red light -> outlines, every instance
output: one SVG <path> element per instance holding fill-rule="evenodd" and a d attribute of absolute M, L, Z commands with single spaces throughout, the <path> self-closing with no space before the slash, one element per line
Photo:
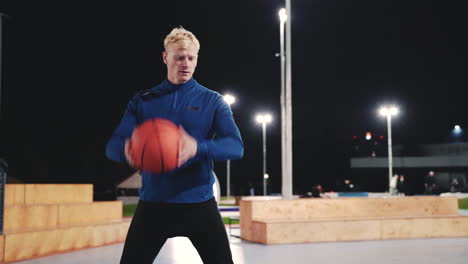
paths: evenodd
<path fill-rule="evenodd" d="M 355 134 L 353 137 L 353 139 L 357 139 L 358 138 Z"/>
<path fill-rule="evenodd" d="M 384 136 L 382 135 L 379 136 L 380 139 L 384 139 Z"/>

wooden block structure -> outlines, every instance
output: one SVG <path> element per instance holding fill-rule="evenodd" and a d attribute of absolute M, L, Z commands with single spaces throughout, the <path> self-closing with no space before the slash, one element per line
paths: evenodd
<path fill-rule="evenodd" d="M 4 227 L 4 235 L 0 236 L 0 263 L 5 263 L 74 250 L 105 245 L 124 241 L 131 220 L 122 218 L 122 201 L 93 202 L 93 184 L 7 184 L 5 190 Z"/>
<path fill-rule="evenodd" d="M 413 197 L 359 198 L 315 199 L 269 200 L 240 200 L 240 214 L 241 238 L 251 241 L 266 244 L 277 244 L 344 241 L 425 238 L 446 237 L 468 237 L 468 216 L 458 216 L 458 199 L 454 197 L 417 196 Z"/>

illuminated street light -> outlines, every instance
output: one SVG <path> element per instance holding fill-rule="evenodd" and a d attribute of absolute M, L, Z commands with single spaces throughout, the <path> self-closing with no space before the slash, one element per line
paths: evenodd
<path fill-rule="evenodd" d="M 399 111 L 399 109 L 395 106 L 384 106 L 379 109 L 379 114 L 387 118 L 388 141 L 388 156 L 389 176 L 389 192 L 390 190 L 390 185 L 392 177 L 393 172 L 393 168 L 392 145 L 391 123 L 391 121 L 392 116 L 394 116 L 398 115 Z"/>
<path fill-rule="evenodd" d="M 261 124 L 262 124 L 263 144 L 263 177 L 264 175 L 263 182 L 263 194 L 265 197 L 267 192 L 266 189 L 266 184 L 268 177 L 268 175 L 266 171 L 266 125 L 272 121 L 272 116 L 269 114 L 260 114 L 256 116 L 256 121 Z"/>
<path fill-rule="evenodd" d="M 283 25 L 284 27 L 284 24 L 287 20 L 287 13 L 285 8 L 281 8 L 278 13 L 280 20 L 280 21 Z"/>
<path fill-rule="evenodd" d="M 227 94 L 223 96 L 224 101 L 228 104 L 230 105 L 234 103 L 235 103 L 236 100 L 235 97 L 229 94 Z"/>
<path fill-rule="evenodd" d="M 387 115 L 395 116 L 399 113 L 399 109 L 397 107 L 393 106 L 384 106 L 379 109 L 379 114 L 382 116 L 389 116 Z"/>
<path fill-rule="evenodd" d="M 455 125 L 453 129 L 451 135 L 452 133 L 452 137 L 454 140 L 454 142 L 459 142 L 463 141 L 463 130 L 459 124 Z"/>
<path fill-rule="evenodd" d="M 257 122 L 262 124 L 271 122 L 272 118 L 270 114 L 260 114 L 256 116 L 256 120 Z"/>

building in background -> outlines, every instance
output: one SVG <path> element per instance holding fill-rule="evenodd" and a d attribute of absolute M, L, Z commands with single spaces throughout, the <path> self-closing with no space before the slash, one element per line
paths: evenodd
<path fill-rule="evenodd" d="M 425 190 L 424 184 L 425 178 L 431 170 L 435 173 L 434 178 L 436 186 L 434 193 L 450 192 L 450 186 L 455 180 L 459 185 L 458 191 L 468 191 L 468 183 L 467 179 L 468 169 L 468 143 L 449 143 L 447 144 L 428 144 L 415 147 L 411 145 L 411 150 L 402 145 L 394 145 L 393 164 L 394 174 L 404 175 L 407 187 L 410 194 L 423 194 Z M 355 142 L 353 148 L 353 154 L 350 161 L 351 173 L 353 181 L 359 182 L 363 190 L 380 192 L 388 190 L 388 159 L 385 153 L 386 147 L 383 141 L 379 140 L 369 140 L 365 142 Z"/>

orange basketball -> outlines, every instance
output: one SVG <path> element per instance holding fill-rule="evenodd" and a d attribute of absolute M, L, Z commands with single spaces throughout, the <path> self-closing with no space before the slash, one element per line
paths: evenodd
<path fill-rule="evenodd" d="M 180 132 L 179 127 L 169 120 L 157 118 L 147 120 L 135 128 L 129 144 L 129 152 L 136 168 L 149 172 L 157 174 L 167 173 L 175 169 L 178 165 L 179 145 Z"/>

